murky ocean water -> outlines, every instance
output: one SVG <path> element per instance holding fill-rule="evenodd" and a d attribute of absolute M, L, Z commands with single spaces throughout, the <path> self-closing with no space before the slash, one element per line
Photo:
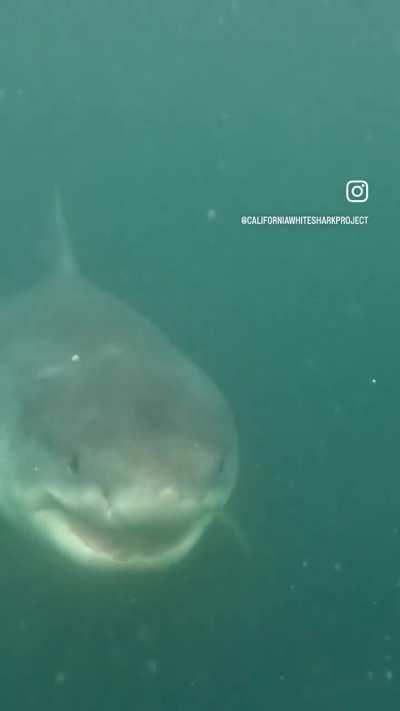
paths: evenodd
<path fill-rule="evenodd" d="M 165 711 L 323 709 L 330 711 L 396 709 L 400 698 L 400 611 L 399 361 L 399 111 L 400 14 L 393 0 L 383 7 L 376 0 L 273 2 L 231 0 L 150 2 L 68 0 L 3 1 L 0 11 L 0 299 L 32 286 L 48 267 L 46 222 L 52 185 L 61 185 L 77 258 L 84 274 L 148 315 L 219 384 L 234 409 L 240 434 L 242 473 L 230 509 L 235 525 L 216 524 L 190 558 L 172 570 L 147 577 L 94 575 L 51 558 L 4 526 L 1 533 L 0 681 L 3 708 Z M 287 216 L 363 218 L 358 224 L 276 224 L 270 217 Z M 265 217 L 264 224 L 242 224 L 241 217 Z M 250 547 L 242 545 L 234 529 L 239 527 Z"/>

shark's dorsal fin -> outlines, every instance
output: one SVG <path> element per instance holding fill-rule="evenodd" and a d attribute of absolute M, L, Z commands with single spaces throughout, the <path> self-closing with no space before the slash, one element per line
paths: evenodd
<path fill-rule="evenodd" d="M 60 188 L 56 185 L 53 189 L 51 216 L 51 237 L 54 244 L 54 270 L 59 277 L 70 277 L 78 274 L 78 268 L 74 256 L 72 252 L 67 223 L 65 218 L 61 193 Z"/>

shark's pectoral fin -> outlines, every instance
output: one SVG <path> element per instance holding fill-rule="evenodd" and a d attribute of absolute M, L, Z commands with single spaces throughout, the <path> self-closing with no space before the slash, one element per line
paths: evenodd
<path fill-rule="evenodd" d="M 231 538 L 236 544 L 242 555 L 248 558 L 252 557 L 254 553 L 253 547 L 245 531 L 233 514 L 226 511 L 220 510 L 215 518 L 215 522 L 221 524 L 223 527 L 229 534 Z"/>

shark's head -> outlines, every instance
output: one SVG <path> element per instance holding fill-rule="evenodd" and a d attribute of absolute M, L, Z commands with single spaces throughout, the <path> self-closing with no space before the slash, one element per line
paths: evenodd
<path fill-rule="evenodd" d="M 3 461 L 9 460 L 9 476 L 4 476 L 1 495 L 16 519 L 77 560 L 97 567 L 143 569 L 163 567 L 177 561 L 189 551 L 229 497 L 237 476 L 237 446 L 234 426 L 225 404 L 213 385 L 184 360 L 176 362 L 140 361 L 134 351 L 111 346 L 94 352 L 70 353 L 47 364 L 36 372 L 19 403 L 15 419 L 2 454 Z"/>
<path fill-rule="evenodd" d="M 0 350 L 0 508 L 12 521 L 80 563 L 103 569 L 149 570 L 169 566 L 188 553 L 229 498 L 237 478 L 238 454 L 236 431 L 229 408 L 213 383 L 142 316 L 77 277 L 73 276 L 51 280 L 0 313 L 0 323 L 5 345 Z"/>

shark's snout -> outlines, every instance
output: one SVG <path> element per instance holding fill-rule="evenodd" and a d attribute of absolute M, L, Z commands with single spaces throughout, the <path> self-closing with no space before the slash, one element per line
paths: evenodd
<path fill-rule="evenodd" d="M 83 446 L 79 456 L 79 467 L 74 453 L 73 464 L 64 455 L 55 460 L 53 449 L 50 453 L 44 451 L 33 467 L 31 486 L 27 486 L 21 500 L 38 533 L 77 562 L 105 569 L 127 569 L 146 570 L 164 567 L 180 559 L 191 549 L 227 501 L 235 482 L 237 473 L 237 453 L 234 448 L 223 455 L 206 446 L 182 447 L 172 460 L 158 443 L 157 451 L 135 449 L 136 463 L 124 455 L 125 449 L 113 447 L 93 451 Z M 184 471 L 182 467 L 190 464 L 191 470 Z M 55 462 L 59 468 L 54 470 Z"/>
<path fill-rule="evenodd" d="M 209 505 L 179 500 L 178 496 L 170 491 L 160 492 L 158 497 L 150 497 L 146 492 L 137 492 L 134 498 L 115 497 L 111 499 L 106 497 L 100 491 L 94 490 L 82 500 L 74 500 L 53 492 L 46 492 L 40 505 L 32 512 L 35 527 L 46 538 L 76 561 L 105 569 L 132 568 L 139 570 L 157 569 L 179 560 L 197 541 L 214 516 L 217 509 Z"/>

